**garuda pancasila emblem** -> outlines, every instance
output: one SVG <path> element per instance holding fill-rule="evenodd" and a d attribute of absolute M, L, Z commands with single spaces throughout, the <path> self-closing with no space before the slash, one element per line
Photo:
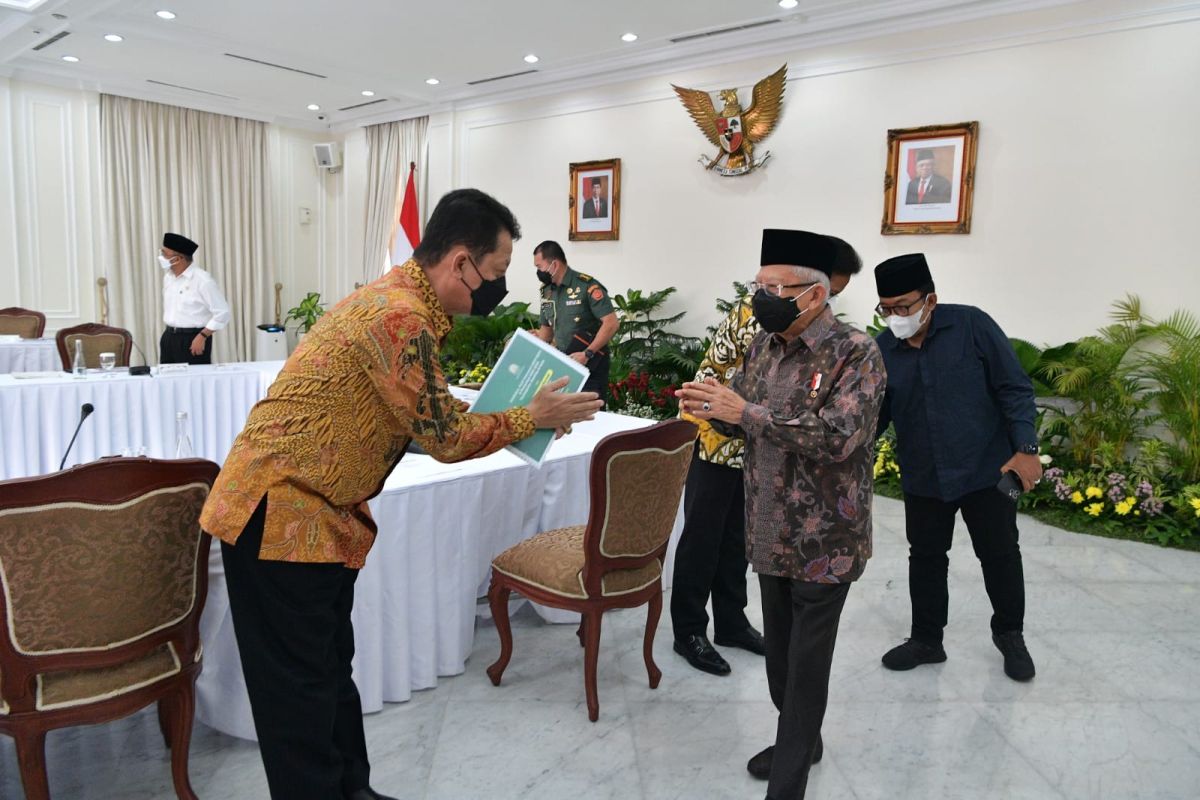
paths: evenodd
<path fill-rule="evenodd" d="M 698 159 L 708 169 L 716 169 L 723 177 L 746 174 L 763 165 L 771 155 L 769 151 L 756 159 L 753 146 L 767 138 L 779 120 L 786 80 L 787 65 L 785 63 L 778 71 L 758 82 L 754 87 L 750 107 L 742 110 L 736 89 L 721 90 L 719 94 L 724 106 L 718 114 L 708 92 L 672 85 L 691 117 L 713 145 L 721 147 L 714 158 L 710 159 L 703 155 Z"/>

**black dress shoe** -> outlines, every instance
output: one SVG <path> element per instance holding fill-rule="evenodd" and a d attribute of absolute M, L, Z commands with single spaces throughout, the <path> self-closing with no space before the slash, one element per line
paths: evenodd
<path fill-rule="evenodd" d="M 763 635 L 751 626 L 747 626 L 744 630 L 733 636 L 716 636 L 714 640 L 717 645 L 729 647 L 735 647 L 743 649 L 758 655 L 765 655 L 765 645 Z"/>
<path fill-rule="evenodd" d="M 774 744 L 766 748 L 755 755 L 747 762 L 747 770 L 752 777 L 761 780 L 769 780 L 773 760 Z M 823 756 L 823 738 L 818 737 L 812 761 L 814 765 L 820 762 Z"/>
<path fill-rule="evenodd" d="M 398 799 L 380 794 L 370 787 L 359 789 L 345 795 L 345 800 L 396 800 Z"/>
<path fill-rule="evenodd" d="M 883 665 L 890 670 L 903 671 L 910 670 L 922 664 L 946 662 L 947 656 L 941 644 L 933 645 L 912 639 L 907 639 L 904 643 L 887 652 L 882 658 Z"/>
<path fill-rule="evenodd" d="M 728 675 L 731 671 L 731 667 L 712 645 L 705 635 L 692 635 L 687 637 L 682 641 L 674 640 L 674 651 L 684 657 L 690 665 L 699 670 L 716 675 Z"/>
<path fill-rule="evenodd" d="M 1017 631 L 1002 633 L 993 633 L 993 641 L 1004 657 L 1004 671 L 1013 680 L 1023 682 L 1030 681 L 1035 675 L 1035 668 L 1031 657 L 1025 645 L 1022 632 Z"/>

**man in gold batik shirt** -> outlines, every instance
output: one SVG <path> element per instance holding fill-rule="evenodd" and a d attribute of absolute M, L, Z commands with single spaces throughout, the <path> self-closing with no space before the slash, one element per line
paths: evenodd
<path fill-rule="evenodd" d="M 680 416 L 696 424 L 700 432 L 688 477 L 684 501 L 685 523 L 676 552 L 670 609 L 676 649 L 695 669 L 717 675 L 730 674 L 731 666 L 713 645 L 738 647 L 760 655 L 765 651 L 761 634 L 751 626 L 744 612 L 747 604 L 745 537 L 744 528 L 743 439 L 722 435 L 708 422 L 685 413 Z M 740 298 L 718 326 L 694 380 L 699 383 L 710 377 L 727 386 L 740 369 L 749 343 L 760 330 L 748 297 Z M 830 236 L 838 253 L 831 281 L 831 307 L 861 266 L 861 259 L 847 242 Z M 705 608 L 712 597 L 714 641 L 707 639 L 709 616 Z"/>
<path fill-rule="evenodd" d="M 506 293 L 504 275 L 520 228 L 509 209 L 481 191 L 466 189 L 448 193 L 434 210 L 413 259 L 347 297 L 319 320 L 285 364 L 265 398 L 255 406 L 230 452 L 203 511 L 202 528 L 220 540 L 233 619 L 263 761 L 272 798 L 373 800 L 384 797 L 371 790 L 360 700 L 351 675 L 353 585 L 377 532 L 367 506 L 412 440 L 437 459 L 450 462 L 487 455 L 532 434 L 537 427 L 562 430 L 594 415 L 601 405 L 595 393 L 561 394 L 563 380 L 544 387 L 528 406 L 491 414 L 471 414 L 450 394 L 439 365 L 438 350 L 455 313 L 489 314 Z"/>

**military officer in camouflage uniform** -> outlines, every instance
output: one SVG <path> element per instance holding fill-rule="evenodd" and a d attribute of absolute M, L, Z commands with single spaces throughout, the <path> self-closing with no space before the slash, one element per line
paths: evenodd
<path fill-rule="evenodd" d="M 534 249 L 534 264 L 542 284 L 539 337 L 586 366 L 591 373 L 582 391 L 596 392 L 606 402 L 608 395 L 610 358 L 607 346 L 618 328 L 618 321 L 606 288 L 591 276 L 570 269 L 560 244 L 547 240 Z"/>

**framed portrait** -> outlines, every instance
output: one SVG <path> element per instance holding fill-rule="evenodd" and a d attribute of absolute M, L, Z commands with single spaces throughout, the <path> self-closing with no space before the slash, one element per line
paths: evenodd
<path fill-rule="evenodd" d="M 881 232 L 885 234 L 929 234 L 948 233 L 965 234 L 970 232 L 978 130 L 978 121 L 949 125 L 935 125 L 888 131 L 888 159 L 884 185 L 885 205 Z"/>
<path fill-rule="evenodd" d="M 570 190 L 569 207 L 570 217 L 569 240 L 577 241 L 618 240 L 620 216 L 620 159 L 570 163 Z"/>

